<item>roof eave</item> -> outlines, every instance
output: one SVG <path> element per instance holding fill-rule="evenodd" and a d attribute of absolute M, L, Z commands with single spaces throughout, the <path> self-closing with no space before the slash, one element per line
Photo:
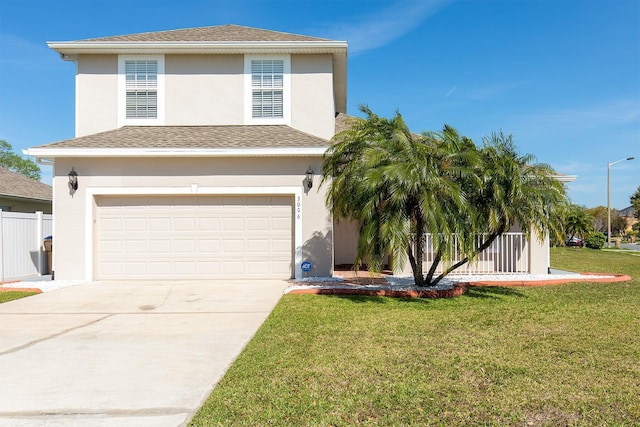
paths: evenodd
<path fill-rule="evenodd" d="M 24 153 L 39 160 L 52 160 L 56 158 L 81 157 L 98 157 L 107 158 L 130 157 L 310 157 L 323 156 L 328 147 L 294 147 L 260 148 L 226 148 L 204 149 L 154 148 L 70 148 L 37 147 L 24 150 Z"/>
<path fill-rule="evenodd" d="M 577 175 L 553 175 L 552 177 L 558 181 L 565 183 L 572 182 L 573 182 L 577 179 Z"/>
<path fill-rule="evenodd" d="M 29 200 L 27 201 L 50 203 L 52 202 L 52 198 L 45 198 L 32 196 L 20 195 L 5 193 L 1 193 L 0 191 L 0 197 L 2 198 L 14 200 Z"/>
<path fill-rule="evenodd" d="M 49 47 L 62 55 L 97 54 L 236 54 L 271 53 L 277 54 L 288 53 L 345 53 L 347 49 L 347 41 L 299 41 L 277 42 L 273 41 L 231 42 L 89 42 L 75 41 L 73 42 L 46 42 Z"/>

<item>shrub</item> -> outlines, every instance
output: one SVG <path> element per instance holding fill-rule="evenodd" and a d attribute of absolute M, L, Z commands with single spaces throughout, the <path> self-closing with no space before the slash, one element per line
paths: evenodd
<path fill-rule="evenodd" d="M 588 236 L 585 240 L 585 246 L 592 249 L 601 249 L 605 246 L 606 238 L 604 234 L 600 232 L 594 232 Z"/>

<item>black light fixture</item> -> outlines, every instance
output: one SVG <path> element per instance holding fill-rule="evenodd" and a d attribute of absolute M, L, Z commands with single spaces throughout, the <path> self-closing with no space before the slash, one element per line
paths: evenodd
<path fill-rule="evenodd" d="M 313 185 L 313 183 L 314 171 L 313 171 L 310 166 L 309 168 L 306 172 L 306 177 L 307 185 L 308 189 L 311 189 Z"/>
<path fill-rule="evenodd" d="M 69 185 L 70 189 L 74 190 L 74 191 L 78 189 L 78 176 L 76 171 L 72 168 L 68 175 L 69 179 Z"/>

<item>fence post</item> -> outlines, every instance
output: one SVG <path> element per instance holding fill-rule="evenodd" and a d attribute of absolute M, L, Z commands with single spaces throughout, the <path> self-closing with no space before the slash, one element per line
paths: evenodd
<path fill-rule="evenodd" d="M 43 241 L 43 211 L 35 211 L 36 216 L 37 226 L 36 239 L 37 239 L 35 247 L 37 248 L 38 254 L 38 275 L 42 277 L 43 267 L 43 247 L 42 249 Z"/>
<path fill-rule="evenodd" d="M 4 281 L 4 249 L 3 228 L 3 212 L 1 208 L 0 211 L 0 283 Z"/>

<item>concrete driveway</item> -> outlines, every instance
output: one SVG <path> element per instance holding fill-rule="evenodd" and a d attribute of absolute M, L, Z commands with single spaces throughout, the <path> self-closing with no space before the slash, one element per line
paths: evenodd
<path fill-rule="evenodd" d="M 287 284 L 283 281 L 98 282 L 65 288 L 0 305 L 0 425 L 13 426 L 179 426 L 187 423 L 275 306 Z"/>

